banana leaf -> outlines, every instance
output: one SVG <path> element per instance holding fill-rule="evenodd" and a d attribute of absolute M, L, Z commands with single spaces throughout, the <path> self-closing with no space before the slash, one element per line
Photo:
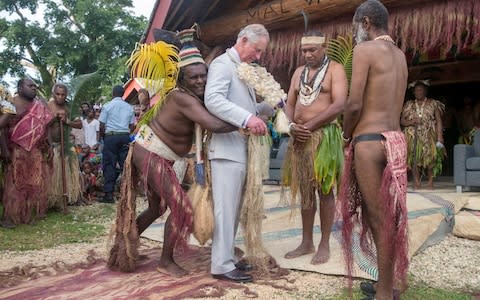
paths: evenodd
<path fill-rule="evenodd" d="M 315 176 L 317 181 L 322 182 L 321 190 L 324 195 L 329 194 L 335 184 L 339 182 L 340 174 L 343 169 L 343 150 L 341 132 L 340 128 L 336 125 L 328 125 L 323 130 L 323 136 L 314 162 Z"/>

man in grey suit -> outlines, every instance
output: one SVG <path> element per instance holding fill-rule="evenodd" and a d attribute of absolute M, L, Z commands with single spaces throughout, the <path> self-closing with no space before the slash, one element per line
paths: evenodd
<path fill-rule="evenodd" d="M 209 149 L 209 158 L 211 162 L 213 200 L 214 204 L 215 228 L 213 236 L 211 272 L 214 278 L 239 282 L 252 282 L 252 276 L 245 273 L 251 266 L 239 263 L 234 253 L 234 241 L 239 221 L 239 216 L 242 205 L 243 192 L 246 175 L 247 151 L 247 138 L 237 131 L 229 133 L 213 134 Z M 236 70 L 238 64 L 242 62 L 251 63 L 259 59 L 266 48 L 269 41 L 269 33 L 262 24 L 251 24 L 242 29 L 239 34 L 235 45 L 217 58 L 210 65 L 205 93 L 205 104 L 210 113 L 221 119 L 238 127 L 245 128 L 255 135 L 265 135 L 267 131 L 266 124 L 257 116 L 257 107 L 254 90 L 239 79 Z"/>

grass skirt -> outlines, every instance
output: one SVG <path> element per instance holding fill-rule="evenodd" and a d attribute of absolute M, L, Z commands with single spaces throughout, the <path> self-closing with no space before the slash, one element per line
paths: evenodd
<path fill-rule="evenodd" d="M 65 158 L 65 166 L 66 182 L 68 205 L 76 204 L 82 197 L 82 181 L 78 158 L 76 154 L 70 151 L 72 153 L 66 153 Z M 60 145 L 57 144 L 53 149 L 53 160 L 52 175 L 49 179 L 48 189 L 49 207 L 63 207 L 63 193 L 62 172 L 61 151 Z"/>
<path fill-rule="evenodd" d="M 315 198 L 312 199 L 312 190 L 321 189 L 323 195 L 328 195 L 339 179 L 343 166 L 343 143 L 340 128 L 335 124 L 330 124 L 319 129 L 312 133 L 312 137 L 303 145 L 295 145 L 293 138 L 290 138 L 287 152 L 283 167 L 282 180 L 282 185 L 290 187 L 291 197 L 291 205 L 293 206 L 297 203 L 298 193 L 300 192 L 302 207 L 312 207 Z"/>
<path fill-rule="evenodd" d="M 270 149 L 270 142 L 267 137 L 250 135 L 248 138 L 248 145 L 247 174 L 243 199 L 243 204 L 240 216 L 240 223 L 243 229 L 247 257 L 249 262 L 257 266 L 262 271 L 266 271 L 270 256 L 263 243 L 262 234 L 262 224 L 265 212 L 264 211 L 263 179 L 267 179 L 268 175 L 265 171 L 265 161 L 269 160 L 266 149 Z"/>
<path fill-rule="evenodd" d="M 193 215 L 190 201 L 181 187 L 173 168 L 173 162 L 165 159 L 151 152 L 144 159 L 144 164 L 142 172 L 145 193 L 147 196 L 152 195 L 168 205 L 171 211 L 172 232 L 169 238 L 176 242 L 177 245 L 185 245 L 192 229 Z M 134 150 L 134 143 L 131 143 L 129 151 L 124 166 L 124 170 L 121 187 L 121 197 L 117 205 L 117 214 L 116 218 L 114 243 L 110 251 L 107 265 L 110 269 L 119 270 L 125 272 L 130 272 L 134 271 L 138 257 L 138 253 L 139 237 L 136 222 L 136 177 L 135 170 L 132 159 Z M 161 210 L 166 206 L 161 204 L 160 207 L 160 216 L 166 211 Z M 159 196 L 155 191 L 160 190 Z M 151 187 L 156 186 L 155 190 Z M 141 147 L 139 144 L 135 147 Z"/>
<path fill-rule="evenodd" d="M 27 224 L 33 221 L 34 216 L 41 217 L 45 217 L 48 207 L 48 202 L 46 184 L 47 177 L 50 177 L 48 165 L 41 150 L 33 147 L 30 152 L 12 143 L 11 152 L 11 162 L 7 167 L 5 175 L 5 184 L 3 196 L 3 204 L 4 210 L 2 219 L 6 221 L 10 221 L 15 224 Z"/>

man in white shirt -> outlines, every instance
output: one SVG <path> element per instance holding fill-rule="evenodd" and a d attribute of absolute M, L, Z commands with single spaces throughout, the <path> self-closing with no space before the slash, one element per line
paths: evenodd
<path fill-rule="evenodd" d="M 85 140 L 85 144 L 90 145 L 88 146 L 93 147 L 99 143 L 100 126 L 100 122 L 96 119 L 93 117 L 95 116 L 94 111 L 90 109 L 87 113 L 87 118 L 82 120 L 82 125 L 84 132 Z"/>

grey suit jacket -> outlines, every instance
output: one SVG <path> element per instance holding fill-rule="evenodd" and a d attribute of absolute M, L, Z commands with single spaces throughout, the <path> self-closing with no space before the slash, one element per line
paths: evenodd
<path fill-rule="evenodd" d="M 238 127 L 244 127 L 247 117 L 251 114 L 256 116 L 256 109 L 255 92 L 239 79 L 236 70 L 236 62 L 240 63 L 236 54 L 232 53 L 232 49 L 227 49 L 227 52 L 214 59 L 209 67 L 208 76 L 205 92 L 205 104 L 210 113 L 223 120 Z M 242 163 L 246 163 L 247 159 L 247 147 L 246 143 L 247 139 L 237 131 L 229 133 L 213 134 L 209 148 L 209 159 L 225 159 Z"/>

